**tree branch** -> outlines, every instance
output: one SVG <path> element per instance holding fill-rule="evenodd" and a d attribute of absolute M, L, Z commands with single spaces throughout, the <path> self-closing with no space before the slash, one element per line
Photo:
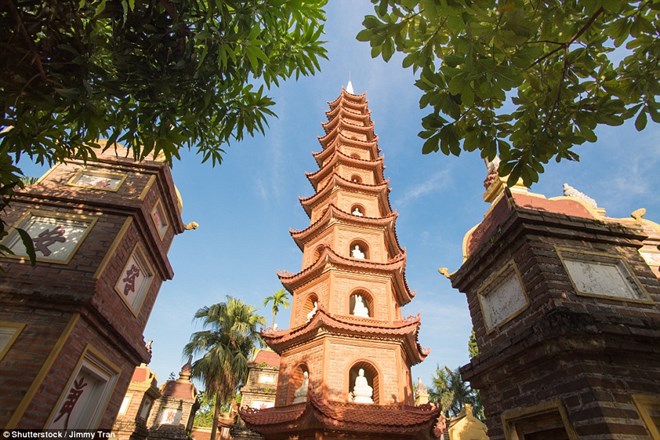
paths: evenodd
<path fill-rule="evenodd" d="M 42 80 L 46 80 L 46 73 L 40 59 L 39 52 L 36 48 L 33 41 L 25 27 L 22 19 L 14 1 L 15 0 L 10 0 L 7 2 L 9 11 L 13 19 L 15 20 L 18 32 L 23 37 L 29 48 L 29 52 L 32 56 L 32 64 L 36 65 L 39 72 L 39 76 Z"/>
<path fill-rule="evenodd" d="M 604 12 L 604 10 L 602 7 L 597 10 L 574 36 L 560 46 L 554 49 L 545 55 L 538 59 L 527 68 L 529 69 L 540 63 L 544 60 L 558 52 L 563 49 L 565 53 L 569 46 L 577 40 L 594 22 L 598 17 L 598 16 Z"/>

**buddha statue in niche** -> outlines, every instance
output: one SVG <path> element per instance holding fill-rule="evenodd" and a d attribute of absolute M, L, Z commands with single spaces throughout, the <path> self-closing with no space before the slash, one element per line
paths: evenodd
<path fill-rule="evenodd" d="M 353 308 L 352 315 L 360 317 L 363 317 L 368 318 L 369 316 L 369 311 L 364 302 L 364 300 L 362 296 L 358 294 L 359 295 L 355 295 L 355 304 Z"/>
<path fill-rule="evenodd" d="M 358 375 L 355 380 L 355 385 L 352 392 L 353 397 L 352 401 L 355 403 L 372 404 L 374 403 L 372 398 L 373 394 L 373 388 L 368 385 L 367 379 L 364 375 L 364 369 L 360 368 L 358 372 Z"/>
<path fill-rule="evenodd" d="M 314 300 L 313 307 L 307 315 L 307 321 L 309 321 L 312 319 L 316 312 L 318 308 L 318 302 Z"/>
<path fill-rule="evenodd" d="M 307 370 L 303 374 L 303 381 L 300 387 L 297 388 L 294 393 L 294 399 L 292 403 L 294 404 L 306 401 L 307 399 L 309 384 L 309 376 Z"/>
<path fill-rule="evenodd" d="M 365 259 L 366 255 L 365 254 L 361 249 L 359 245 L 356 244 L 352 250 L 351 251 L 351 255 L 353 258 L 360 259 Z"/>
<path fill-rule="evenodd" d="M 360 209 L 359 207 L 355 207 L 353 211 L 352 210 L 352 215 L 357 216 L 363 216 L 363 214 Z"/>

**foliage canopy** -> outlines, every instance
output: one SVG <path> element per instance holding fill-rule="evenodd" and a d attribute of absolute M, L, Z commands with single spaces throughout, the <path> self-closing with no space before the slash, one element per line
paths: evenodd
<path fill-rule="evenodd" d="M 10 166 L 25 154 L 38 163 L 60 161 L 70 157 L 86 159 L 94 157 L 93 148 L 99 138 L 108 138 L 110 146 L 116 141 L 131 148 L 136 159 L 162 153 L 167 159 L 178 158 L 180 147 L 195 148 L 205 161 L 221 163 L 224 144 L 264 130 L 268 116 L 273 116 L 273 101 L 263 90 L 292 76 L 313 74 L 326 54 L 321 38 L 325 19 L 323 7 L 327 0 L 141 0 L 109 0 L 49 1 L 7 0 L 0 8 L 0 127 L 14 127 L 0 134 L 0 164 L 2 173 L 17 173 Z"/>
<path fill-rule="evenodd" d="M 510 175 L 510 184 L 521 178 L 528 185 L 536 181 L 549 160 L 579 160 L 573 146 L 596 141 L 595 129 L 600 124 L 617 125 L 634 116 L 637 131 L 646 128 L 649 118 L 656 122 L 660 121 L 657 99 L 660 88 L 659 2 L 651 0 L 637 1 L 603 0 L 442 0 L 372 0 L 377 14 L 365 17 L 358 40 L 370 42 L 373 57 L 381 56 L 387 62 L 396 51 L 405 55 L 402 64 L 418 73 L 416 85 L 423 93 L 419 106 L 430 110 L 422 121 L 423 153 L 438 151 L 458 156 L 462 151 L 481 150 L 482 157 L 492 160 L 498 153 L 501 159 L 500 176 Z"/>
<path fill-rule="evenodd" d="M 447 416 L 453 417 L 458 415 L 467 402 L 473 406 L 474 415 L 483 420 L 484 416 L 483 412 L 483 408 L 478 391 L 471 388 L 469 384 L 462 379 L 459 368 L 452 370 L 447 367 L 442 367 L 438 366 L 432 379 L 433 384 L 429 391 L 431 399 L 441 404 Z"/>

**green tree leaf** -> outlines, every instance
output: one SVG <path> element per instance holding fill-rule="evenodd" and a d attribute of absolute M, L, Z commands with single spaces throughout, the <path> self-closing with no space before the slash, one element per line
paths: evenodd
<path fill-rule="evenodd" d="M 647 120 L 646 113 L 642 110 L 641 110 L 638 115 L 635 121 L 635 126 L 637 130 L 637 131 L 641 131 L 645 128 L 647 124 Z"/>

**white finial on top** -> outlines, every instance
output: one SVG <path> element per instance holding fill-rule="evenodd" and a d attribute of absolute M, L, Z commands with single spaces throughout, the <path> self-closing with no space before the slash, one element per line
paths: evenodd
<path fill-rule="evenodd" d="M 349 93 L 354 94 L 353 86 L 351 81 L 349 80 L 347 85 L 346 87 L 346 91 Z"/>

